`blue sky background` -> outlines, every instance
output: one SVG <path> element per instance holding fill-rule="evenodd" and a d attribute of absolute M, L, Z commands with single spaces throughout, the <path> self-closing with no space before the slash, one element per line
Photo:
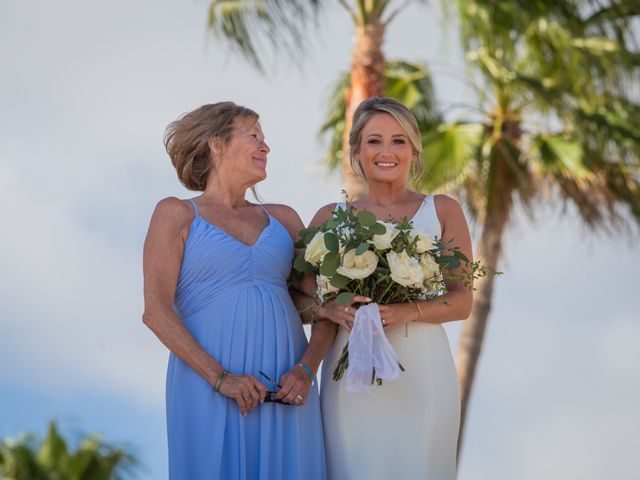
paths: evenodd
<path fill-rule="evenodd" d="M 260 75 L 211 39 L 205 29 L 207 1 L 166 0 L 129 2 L 3 0 L 0 6 L 0 219 L 0 438 L 28 431 L 43 433 L 49 419 L 55 418 L 73 439 L 91 431 L 132 448 L 144 464 L 140 479 L 166 479 L 164 385 L 167 351 L 141 323 L 142 301 L 141 247 L 155 202 L 166 196 L 191 196 L 178 183 L 162 144 L 164 127 L 182 113 L 207 103 L 229 99 L 258 110 L 271 151 L 267 179 L 258 188 L 265 201 L 291 204 L 307 222 L 319 206 L 339 198 L 340 178 L 327 174 L 319 164 L 324 148 L 314 136 L 326 110 L 326 98 L 338 73 L 347 68 L 352 44 L 351 26 L 342 11 L 335 7 L 324 18 L 323 34 L 307 55 L 306 68 L 295 71 L 286 59 L 279 59 L 276 74 Z M 628 479 L 640 471 L 640 381 L 639 248 L 637 235 L 592 235 L 582 227 L 571 207 L 564 211 L 551 196 L 532 222 L 519 211 L 505 241 L 504 276 L 498 279 L 492 314 L 470 413 L 459 479 Z M 454 28 L 443 29 L 438 5 L 405 11 L 389 30 L 385 47 L 388 57 L 427 62 L 433 69 L 441 106 L 473 99 L 463 81 L 465 71 Z M 447 326 L 453 348 L 457 345 L 460 323 Z"/>

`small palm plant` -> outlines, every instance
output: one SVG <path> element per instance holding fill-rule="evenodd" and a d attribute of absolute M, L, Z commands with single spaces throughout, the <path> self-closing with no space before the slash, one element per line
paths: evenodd
<path fill-rule="evenodd" d="M 51 422 L 46 436 L 39 445 L 32 435 L 27 435 L 17 440 L 3 440 L 0 444 L 0 477 L 6 480 L 118 480 L 125 479 L 124 475 L 132 472 L 133 467 L 138 463 L 134 457 L 122 449 L 107 445 L 98 438 L 91 436 L 83 439 L 76 450 L 72 451 L 65 440 L 59 433 L 55 423 Z"/>

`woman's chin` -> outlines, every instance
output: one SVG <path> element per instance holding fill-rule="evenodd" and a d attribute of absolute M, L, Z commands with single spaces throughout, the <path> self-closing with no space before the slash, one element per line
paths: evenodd
<path fill-rule="evenodd" d="M 389 183 L 406 182 L 407 176 L 404 172 L 399 169 L 392 170 L 390 169 L 385 170 L 377 169 L 371 172 L 367 172 L 367 177 L 369 181 L 374 181 L 378 182 Z"/>

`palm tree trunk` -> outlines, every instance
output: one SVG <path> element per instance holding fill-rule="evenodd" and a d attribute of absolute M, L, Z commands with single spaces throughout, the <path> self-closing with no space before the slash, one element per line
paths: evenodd
<path fill-rule="evenodd" d="M 382 49 L 385 27 L 382 23 L 374 21 L 363 26 L 356 26 L 356 32 L 355 45 L 351 65 L 351 84 L 346 94 L 346 120 L 345 135 L 343 141 L 343 185 L 349 199 L 357 199 L 366 193 L 366 184 L 363 178 L 355 175 L 350 164 L 348 136 L 351 129 L 353 113 L 361 102 L 373 96 L 383 96 L 385 91 L 384 72 L 385 60 Z"/>
<path fill-rule="evenodd" d="M 489 275 L 477 281 L 473 307 L 470 317 L 464 322 L 456 361 L 461 399 L 461 419 L 458 443 L 458 460 L 459 460 L 467 411 L 487 323 L 491 307 L 495 276 Z M 495 212 L 486 218 L 477 251 L 477 258 L 490 268 L 496 271 L 502 250 L 502 237 L 509 217 L 502 212 Z"/>

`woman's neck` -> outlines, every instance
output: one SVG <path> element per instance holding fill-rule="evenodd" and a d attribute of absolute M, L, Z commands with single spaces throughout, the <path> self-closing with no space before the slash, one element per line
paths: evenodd
<path fill-rule="evenodd" d="M 417 194 L 409 189 L 405 183 L 395 184 L 379 182 L 369 182 L 369 193 L 363 198 L 369 206 L 379 206 L 384 207 L 395 204 L 403 203 L 412 199 Z"/>
<path fill-rule="evenodd" d="M 202 192 L 201 199 L 205 202 L 223 206 L 232 209 L 248 205 L 245 197 L 247 189 L 252 185 L 243 185 L 238 182 L 234 182 L 229 179 L 222 179 L 218 176 L 213 175 L 208 179 L 206 189 Z"/>

